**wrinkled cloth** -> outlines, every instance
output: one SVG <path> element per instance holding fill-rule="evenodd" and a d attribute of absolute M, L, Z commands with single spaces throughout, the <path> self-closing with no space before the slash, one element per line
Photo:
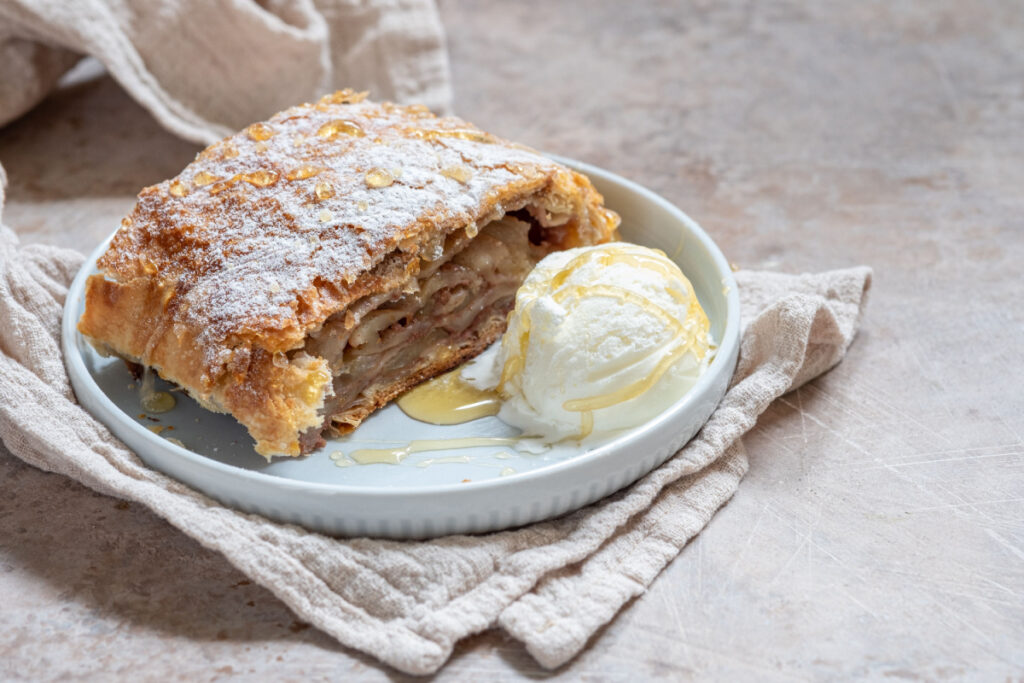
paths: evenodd
<path fill-rule="evenodd" d="M 698 435 L 668 461 L 623 491 L 566 516 L 510 531 L 403 542 L 364 538 L 336 539 L 233 510 L 148 467 L 75 401 L 60 352 L 59 325 L 67 286 L 84 259 L 77 252 L 46 246 L 20 246 L 14 232 L 0 224 L 0 379 L 0 438 L 10 452 L 37 468 L 66 475 L 102 493 L 141 503 L 211 550 L 219 552 L 252 580 L 268 588 L 301 618 L 346 644 L 408 673 L 423 674 L 439 670 L 461 638 L 497 626 L 521 641 L 544 667 L 557 667 L 572 658 L 629 600 L 643 591 L 735 492 L 748 464 L 740 438 L 774 399 L 821 374 L 840 361 L 856 333 L 872 276 L 864 267 L 798 276 L 746 271 L 737 272 L 744 320 L 739 366 L 726 396 Z"/>
<path fill-rule="evenodd" d="M 32 0 L 0 0 L 0 127 L 35 106 L 84 55 L 95 57 L 121 86 L 172 133 L 205 145 L 288 107 L 344 87 L 370 91 L 372 99 L 425 104 L 437 111 L 447 111 L 451 98 L 450 77 L 442 25 L 433 0 L 324 0 L 209 2 L 205 0 L 77 0 L 73 3 Z"/>

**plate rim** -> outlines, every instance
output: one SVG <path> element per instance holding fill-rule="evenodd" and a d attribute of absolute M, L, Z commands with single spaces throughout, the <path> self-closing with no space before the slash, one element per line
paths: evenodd
<path fill-rule="evenodd" d="M 151 432 L 118 407 L 99 386 L 88 370 L 78 347 L 79 343 L 89 344 L 77 330 L 78 304 L 84 295 L 85 282 L 117 231 L 113 232 L 90 253 L 69 287 L 62 311 L 61 342 L 66 367 L 79 404 L 108 428 L 121 442 L 126 441 L 116 431 L 111 422 L 154 448 L 187 460 L 194 466 L 255 483 L 279 488 L 375 499 L 390 497 L 403 498 L 410 496 L 502 490 L 527 485 L 530 481 L 604 459 L 640 440 L 696 403 L 711 389 L 719 373 L 732 372 L 733 368 L 726 368 L 728 361 L 738 349 L 740 320 L 738 289 L 731 267 L 718 246 L 696 221 L 669 201 L 638 183 L 596 166 L 558 155 L 544 154 L 549 158 L 592 177 L 625 187 L 671 214 L 688 228 L 710 256 L 722 279 L 726 301 L 726 318 L 716 355 L 696 384 L 681 398 L 655 418 L 593 449 L 535 469 L 510 476 L 467 482 L 416 487 L 402 486 L 371 486 L 303 481 L 261 472 L 218 461 L 175 444 Z M 79 391 L 85 391 L 100 415 L 87 408 L 78 396 Z"/>

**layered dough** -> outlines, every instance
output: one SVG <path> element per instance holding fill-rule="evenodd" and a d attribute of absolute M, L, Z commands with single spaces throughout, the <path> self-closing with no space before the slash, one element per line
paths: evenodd
<path fill-rule="evenodd" d="M 246 426 L 263 456 L 304 454 L 319 446 L 325 434 L 350 431 L 365 417 L 412 386 L 480 352 L 503 332 L 516 290 L 534 264 L 550 251 L 611 240 L 618 221 L 586 178 L 523 147 L 497 138 L 453 117 L 437 118 L 423 108 L 372 103 L 347 90 L 294 108 L 209 147 L 176 178 L 145 189 L 87 283 L 86 309 L 78 328 L 100 350 L 152 368 L 212 410 L 229 413 Z"/>

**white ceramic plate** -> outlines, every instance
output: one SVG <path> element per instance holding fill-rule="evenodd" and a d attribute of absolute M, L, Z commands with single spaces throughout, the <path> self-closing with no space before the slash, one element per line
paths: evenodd
<path fill-rule="evenodd" d="M 412 454 L 399 465 L 379 464 L 338 467 L 330 456 L 360 447 L 400 447 L 415 439 L 513 435 L 517 431 L 491 417 L 456 426 L 433 426 L 410 419 L 393 404 L 370 417 L 351 436 L 329 441 L 325 448 L 303 458 L 266 461 L 253 450 L 250 436 L 232 417 L 207 412 L 182 393 L 176 393 L 178 407 L 153 421 L 141 415 L 137 388 L 122 362 L 100 357 L 74 328 L 83 310 L 84 283 L 107 244 L 98 247 L 71 285 L 64 311 L 62 341 L 70 379 L 80 403 L 150 465 L 232 507 L 334 535 L 361 535 L 408 538 L 503 529 L 553 517 L 589 504 L 633 482 L 664 461 L 696 433 L 722 398 L 735 367 L 738 353 L 739 311 L 737 289 L 727 262 L 712 240 L 685 214 L 654 193 L 609 172 L 579 162 L 560 160 L 588 175 L 611 207 L 622 216 L 622 239 L 664 250 L 690 279 L 711 323 L 711 334 L 720 347 L 709 368 L 691 392 L 651 422 L 587 450 L 569 444 L 538 455 L 522 454 L 504 446 Z M 165 439 L 165 435 L 182 441 L 184 449 Z M 160 436 L 147 427 L 168 427 Z"/>

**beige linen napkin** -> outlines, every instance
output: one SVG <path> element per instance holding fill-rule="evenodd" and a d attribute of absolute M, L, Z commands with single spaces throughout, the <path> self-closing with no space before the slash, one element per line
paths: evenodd
<path fill-rule="evenodd" d="M 60 354 L 59 321 L 67 287 L 83 259 L 78 253 L 49 246 L 20 246 L 12 230 L 0 225 L 0 438 L 12 454 L 41 469 L 61 473 L 103 493 L 142 503 L 208 548 L 220 552 L 251 579 L 267 587 L 303 619 L 348 645 L 409 673 L 431 673 L 443 665 L 459 638 L 499 625 L 522 642 L 542 665 L 553 668 L 571 659 L 628 600 L 641 593 L 734 492 L 748 465 L 740 439 L 772 400 L 829 369 L 842 358 L 855 333 L 870 283 L 870 270 L 859 268 L 799 276 L 754 272 L 737 273 L 745 322 L 738 370 L 727 394 L 700 434 L 663 465 L 620 493 L 561 518 L 514 530 L 478 536 L 455 536 L 417 542 L 332 538 L 232 510 L 149 468 L 75 402 Z"/>
<path fill-rule="evenodd" d="M 426 104 L 436 111 L 446 109 L 450 102 L 449 71 L 441 23 L 433 0 L 324 0 L 211 2 L 207 0 L 75 0 L 71 2 L 40 2 L 36 0 L 0 0 L 0 127 L 37 104 L 84 54 L 94 56 L 137 101 L 149 110 L 164 127 L 183 137 L 206 144 L 295 104 L 344 87 L 371 90 L 376 99 Z"/>

